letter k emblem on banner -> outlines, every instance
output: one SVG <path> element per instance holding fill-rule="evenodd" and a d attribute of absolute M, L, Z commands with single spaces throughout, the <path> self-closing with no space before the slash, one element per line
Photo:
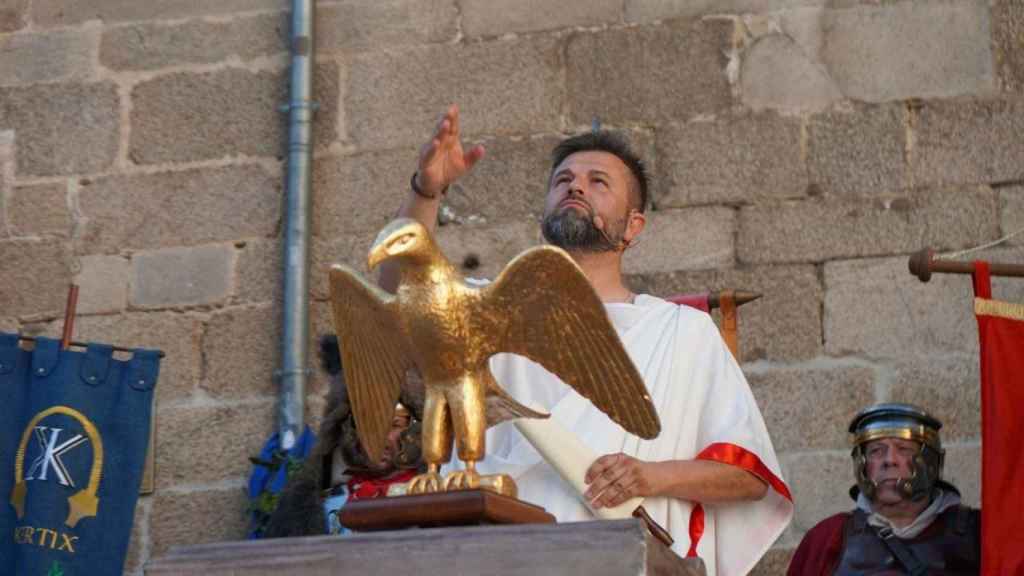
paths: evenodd
<path fill-rule="evenodd" d="M 42 426 L 37 426 L 34 431 L 37 442 L 43 452 L 32 463 L 25 478 L 26 481 L 35 480 L 47 480 L 47 473 L 51 466 L 58 481 L 61 485 L 74 487 L 75 483 L 61 459 L 62 455 L 88 440 L 85 436 L 78 434 L 62 443 L 58 444 L 60 434 L 64 429 Z M 45 437 L 48 429 L 50 431 L 49 438 Z"/>

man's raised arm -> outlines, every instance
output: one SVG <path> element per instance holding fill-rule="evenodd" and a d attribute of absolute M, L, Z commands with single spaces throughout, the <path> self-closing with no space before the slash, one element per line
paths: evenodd
<path fill-rule="evenodd" d="M 440 203 L 449 186 L 470 170 L 484 156 L 484 147 L 477 145 L 464 152 L 460 139 L 460 124 L 458 107 L 453 103 L 440 118 L 431 139 L 421 147 L 417 170 L 412 177 L 409 191 L 396 216 L 416 219 L 433 234 L 435 228 Z M 393 262 L 384 262 L 381 267 L 378 285 L 392 293 L 397 289 L 399 265 Z"/>

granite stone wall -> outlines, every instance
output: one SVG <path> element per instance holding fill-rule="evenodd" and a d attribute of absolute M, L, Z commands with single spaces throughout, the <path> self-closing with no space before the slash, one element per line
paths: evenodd
<path fill-rule="evenodd" d="M 906 273 L 906 256 L 925 245 L 946 252 L 983 244 L 1024 225 L 1024 0 L 325 0 L 317 3 L 317 99 L 312 304 L 314 334 L 329 330 L 325 269 L 333 261 L 363 266 L 367 246 L 405 193 L 419 146 L 448 102 L 460 103 L 466 139 L 486 144 L 489 157 L 447 197 L 438 238 L 454 262 L 476 264 L 472 275 L 491 275 L 519 251 L 538 242 L 547 153 L 560 136 L 589 128 L 593 119 L 630 135 L 654 168 L 653 201 L 646 238 L 626 259 L 631 283 L 656 295 L 731 287 L 765 294 L 740 312 L 742 360 L 798 504 L 794 522 L 756 572 L 781 575 L 798 538 L 820 518 L 851 506 L 845 493 L 851 478 L 844 427 L 854 411 L 873 401 L 910 400 L 930 408 L 946 422 L 947 475 L 978 503 L 980 449 L 977 344 L 967 277 L 937 277 L 925 285 Z M 244 485 L 253 455 L 273 430 L 279 327 L 285 118 L 276 107 L 286 99 L 288 0 L 5 0 L 0 3 L 0 329 L 57 335 L 68 282 L 81 284 L 77 338 L 162 348 L 167 354 L 157 396 L 156 493 L 140 500 L 126 574 L 140 574 L 144 562 L 174 545 L 237 539 L 244 535 Z M 309 386 L 307 410 L 313 422 L 323 407 L 324 379 L 317 373 Z M 997 282 L 996 296 L 1021 301 L 1024 283 Z M 1003 261 L 1023 258 L 1020 242 L 986 253 Z"/>

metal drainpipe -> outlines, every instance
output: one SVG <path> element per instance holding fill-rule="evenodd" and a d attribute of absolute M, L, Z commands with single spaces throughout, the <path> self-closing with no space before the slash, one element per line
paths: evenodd
<path fill-rule="evenodd" d="M 284 107 L 289 115 L 289 148 L 286 189 L 286 225 L 284 241 L 284 277 L 282 347 L 282 367 L 277 373 L 280 384 L 278 411 L 279 437 L 282 449 L 291 449 L 304 429 L 304 391 L 309 370 L 307 366 L 309 331 L 309 256 L 312 147 L 312 124 L 317 105 L 313 100 L 314 20 L 314 0 L 292 0 L 290 100 Z"/>

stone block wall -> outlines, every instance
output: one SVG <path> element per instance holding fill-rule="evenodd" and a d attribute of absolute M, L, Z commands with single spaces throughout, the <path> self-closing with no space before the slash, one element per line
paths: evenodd
<path fill-rule="evenodd" d="M 968 279 L 940 276 L 923 285 L 905 271 L 907 256 L 924 245 L 948 252 L 989 242 L 1024 225 L 1024 1 L 1008 0 L 323 0 L 317 3 L 316 149 L 312 294 L 314 334 L 330 327 L 324 269 L 334 261 L 361 266 L 373 233 L 393 216 L 422 142 L 448 102 L 461 104 L 465 137 L 488 147 L 488 157 L 447 199 L 439 239 L 452 259 L 477 275 L 491 275 L 518 251 L 536 243 L 548 152 L 560 136 L 587 129 L 594 119 L 630 135 L 654 168 L 653 203 L 647 236 L 625 263 L 635 288 L 658 294 L 731 287 L 765 293 L 739 313 L 744 368 L 764 413 L 798 505 L 794 522 L 756 572 L 780 575 L 802 533 L 825 515 L 850 507 L 846 422 L 865 403 L 911 399 L 934 411 L 947 422 L 947 472 L 977 504 L 979 455 L 977 346 Z M 247 461 L 273 429 L 278 351 L 285 119 L 276 108 L 286 97 L 288 1 L 12 0 L 0 5 L 0 329 L 57 335 L 67 286 L 72 279 L 82 285 L 76 338 L 161 348 L 168 354 L 158 390 L 156 493 L 140 500 L 126 574 L 139 574 L 144 562 L 177 544 L 237 539 L 244 535 Z M 323 378 L 316 375 L 307 394 L 310 421 L 322 410 Z M 1022 258 L 1020 238 L 985 255 L 1010 261 Z M 1024 300 L 1024 283 L 998 282 L 997 296 Z"/>

